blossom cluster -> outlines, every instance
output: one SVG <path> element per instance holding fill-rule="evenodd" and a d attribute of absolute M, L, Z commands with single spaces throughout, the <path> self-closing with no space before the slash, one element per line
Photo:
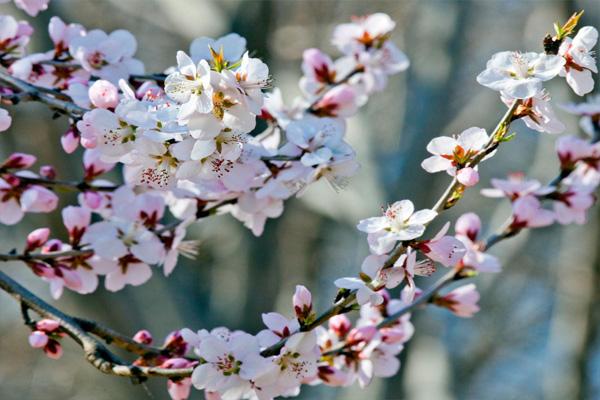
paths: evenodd
<path fill-rule="evenodd" d="M 55 168 L 43 165 L 36 174 L 30 170 L 37 158 L 17 152 L 0 164 L 0 223 L 17 224 L 27 212 L 52 212 L 59 202 L 53 187 L 65 186 L 78 191 L 77 204 L 61 209 L 67 239 L 52 238 L 49 228 L 38 228 L 29 234 L 19 259 L 50 286 L 52 297 L 59 298 L 65 287 L 83 295 L 97 290 L 101 276 L 108 291 L 144 284 L 157 266 L 168 276 L 175 268 L 179 255 L 193 256 L 197 244 L 184 240 L 189 224 L 213 213 L 229 213 L 259 236 L 267 219 L 280 216 L 285 199 L 302 194 L 310 184 L 324 178 L 335 188 L 343 187 L 358 168 L 354 150 L 345 138 L 347 121 L 373 94 L 385 89 L 389 76 L 409 68 L 408 58 L 390 41 L 395 24 L 387 14 L 375 13 L 335 27 L 331 41 L 342 55 L 334 60 L 318 48 L 304 51 L 299 96 L 288 107 L 279 88 L 272 91 L 268 65 L 248 52 L 246 39 L 234 33 L 215 39 L 201 37 L 192 41 L 188 52 L 178 51 L 175 65 L 158 74 L 144 75 L 144 64 L 136 58 L 137 42 L 133 35 L 123 29 L 108 33 L 51 18 L 48 30 L 54 47 L 48 52 L 28 54 L 27 45 L 33 32 L 30 24 L 0 15 L 0 93 L 9 102 L 23 94 L 22 85 L 11 85 L 12 79 L 47 94 L 55 101 L 67 99 L 79 112 L 61 111 L 69 115 L 69 126 L 60 143 L 67 154 L 84 147 L 82 182 L 58 181 Z M 317 318 L 310 290 L 298 284 L 292 298 L 293 318 L 272 311 L 261 315 L 266 329 L 255 334 L 223 327 L 196 331 L 186 328 L 170 333 L 157 355 L 139 357 L 133 365 L 166 369 L 193 369 L 191 376 L 170 377 L 166 386 L 173 400 L 185 400 L 193 385 L 211 399 L 266 399 L 299 394 L 302 385 L 367 386 L 374 377 L 393 377 L 400 367 L 398 356 L 414 334 L 410 311 L 426 302 L 449 310 L 459 317 L 472 317 L 479 309 L 479 294 L 474 284 L 464 284 L 446 292 L 420 290 L 417 278 L 431 276 L 440 267 L 448 270 L 455 281 L 481 273 L 500 273 L 500 260 L 487 252 L 493 241 L 483 239 L 481 219 L 473 212 L 464 213 L 452 224 L 448 220 L 435 235 L 427 235 L 429 225 L 464 195 L 465 191 L 479 183 L 478 165 L 493 157 L 501 143 L 513 139 L 508 126 L 519 119 L 530 129 L 556 135 L 566 128 L 554 112 L 545 82 L 561 76 L 578 96 L 592 92 L 597 65 L 592 53 L 599 35 L 594 27 L 583 27 L 571 38 L 578 16 L 557 31 L 545 53 L 504 51 L 493 55 L 476 81 L 498 92 L 508 112 L 493 132 L 471 126 L 457 135 L 433 138 L 426 147 L 431 155 L 420 164 L 429 173 L 445 172 L 453 178 L 446 195 L 432 208 L 417 209 L 411 200 L 399 200 L 382 209 L 382 215 L 361 220 L 357 230 L 366 233 L 369 251 L 357 276 L 341 277 L 334 282 L 338 290 L 333 311 Z M 585 103 L 561 107 L 582 117 L 581 126 L 593 139 L 562 135 L 555 143 L 561 175 L 547 186 L 519 173 L 491 181 L 493 188 L 481 190 L 484 196 L 509 199 L 513 212 L 501 236 L 509 237 L 524 229 L 558 224 L 584 223 L 600 182 L 600 98 Z M 30 345 L 57 359 L 63 353 L 59 340 L 65 333 L 59 322 L 45 319 L 31 324 Z M 14 1 L 32 15 L 45 8 L 47 1 Z M 116 185 L 102 176 L 122 163 L 124 184 Z M 152 335 L 143 329 L 131 340 L 144 345 L 152 345 Z M 0 131 L 10 128 L 11 116 L 0 108 Z M 355 321 L 346 315 L 355 308 L 361 312 Z M 257 122 L 262 119 L 267 128 L 260 133 Z M 177 219 L 168 224 L 168 211 Z"/>

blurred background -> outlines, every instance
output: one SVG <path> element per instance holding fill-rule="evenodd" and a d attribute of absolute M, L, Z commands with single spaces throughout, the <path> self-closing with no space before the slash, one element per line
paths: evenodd
<path fill-rule="evenodd" d="M 420 208 L 430 207 L 450 179 L 443 174 L 429 175 L 418 166 L 426 155 L 425 146 L 432 137 L 457 133 L 472 125 L 492 130 L 505 108 L 495 92 L 477 85 L 475 79 L 492 53 L 503 50 L 541 51 L 541 40 L 556 20 L 564 21 L 575 10 L 584 9 L 583 25 L 600 22 L 600 1 L 585 1 L 410 1 L 348 1 L 52 0 L 49 9 L 33 20 L 9 4 L 0 6 L 0 12 L 29 20 L 36 29 L 31 51 L 50 49 L 46 25 L 51 16 L 107 31 L 125 27 L 138 38 L 138 55 L 150 71 L 160 71 L 173 64 L 176 50 L 187 50 L 192 39 L 201 35 L 215 37 L 234 31 L 248 38 L 248 47 L 268 64 L 276 84 L 290 101 L 296 94 L 303 48 L 318 47 L 337 55 L 329 40 L 333 27 L 353 16 L 381 11 L 390 14 L 398 24 L 392 38 L 411 60 L 411 69 L 390 79 L 390 86 L 349 122 L 349 138 L 363 167 L 345 190 L 337 193 L 323 183 L 313 187 L 305 197 L 288 201 L 282 218 L 268 221 L 264 236 L 257 238 L 231 217 L 223 216 L 201 221 L 188 232 L 202 243 L 197 261 L 183 260 L 168 280 L 158 271 L 146 285 L 112 294 L 101 288 L 91 295 L 82 296 L 68 291 L 54 304 L 66 312 L 102 322 L 128 335 L 146 327 L 159 342 L 172 330 L 183 327 L 195 329 L 225 326 L 256 332 L 262 328 L 260 313 L 274 310 L 291 314 L 291 295 L 296 284 L 304 284 L 312 290 L 317 311 L 327 308 L 335 292 L 333 278 L 355 274 L 368 251 L 365 236 L 354 228 L 359 219 L 379 214 L 381 206 L 408 197 Z M 586 226 L 557 227 L 526 233 L 493 249 L 503 262 L 503 273 L 477 277 L 482 311 L 468 321 L 432 307 L 412 315 L 417 332 L 402 354 L 402 369 L 395 378 L 374 381 L 366 390 L 304 387 L 300 399 L 600 399 L 600 254 L 598 246 L 600 216 L 593 208 Z M 28 330 L 22 323 L 16 302 L 0 292 L 0 400 L 45 399 L 168 399 L 163 379 L 154 379 L 143 386 L 133 386 L 125 379 L 100 374 L 83 360 L 81 351 L 71 341 L 65 340 L 65 354 L 59 363 L 28 347 Z M 80 154 L 64 155 L 58 141 L 67 121 L 51 121 L 48 109 L 32 103 L 12 108 L 13 126 L 0 136 L 0 157 L 16 150 L 39 155 L 39 163 L 57 165 L 61 179 L 80 179 Z M 481 187 L 489 186 L 489 178 L 520 170 L 547 183 L 557 172 L 557 161 L 553 154 L 554 138 L 531 131 L 518 122 L 514 126 L 519 135 L 481 168 Z M 483 198 L 473 189 L 447 216 L 452 219 L 474 209 L 485 222 L 486 231 L 494 231 L 509 214 L 506 202 Z M 33 227 L 50 226 L 59 238 L 65 234 L 58 212 L 52 215 L 29 214 L 17 227 L 0 226 L 0 252 L 23 246 L 21 240 Z M 49 299 L 48 287 L 21 264 L 1 264 L 0 268 L 45 299 Z M 562 78 L 551 82 L 549 89 L 557 104 L 577 100 Z M 577 133 L 577 118 L 558 110 L 570 133 Z M 73 195 L 61 196 L 65 204 L 75 202 Z M 202 399 L 202 393 L 193 390 L 191 399 Z"/>

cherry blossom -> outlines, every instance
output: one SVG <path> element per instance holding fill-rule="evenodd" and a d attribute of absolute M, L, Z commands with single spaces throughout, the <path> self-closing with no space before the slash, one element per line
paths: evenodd
<path fill-rule="evenodd" d="M 565 60 L 564 66 L 560 72 L 560 76 L 566 77 L 566 81 L 577 95 L 582 96 L 592 91 L 594 86 L 594 81 L 591 74 L 599 72 L 593 54 L 593 50 L 598 40 L 598 32 L 594 27 L 588 26 L 580 28 L 575 38 L 565 37 L 559 49 L 559 53 Z"/>
<path fill-rule="evenodd" d="M 84 35 L 71 38 L 69 45 L 69 54 L 87 71 L 93 75 L 109 81 L 116 84 L 121 79 L 126 79 L 132 74 L 142 74 L 144 70 L 143 64 L 138 60 L 133 57 L 137 48 L 137 41 L 131 33 L 125 30 L 117 30 L 109 34 L 99 30 L 93 30 L 85 33 Z"/>
<path fill-rule="evenodd" d="M 431 221 L 437 214 L 435 211 L 426 209 L 415 212 L 413 203 L 409 200 L 403 200 L 394 203 L 386 209 L 382 217 L 373 217 L 360 221 L 357 228 L 362 231 L 368 233 L 368 240 L 371 251 L 375 254 L 383 254 L 389 252 L 398 241 L 408 241 L 419 237 L 425 232 L 425 225 Z"/>
<path fill-rule="evenodd" d="M 537 131 L 554 134 L 561 133 L 565 130 L 565 126 L 558 118 L 555 114 L 552 108 L 549 95 L 544 90 L 532 97 L 522 100 L 517 107 L 515 114 L 522 119 L 526 126 Z M 507 106 L 511 106 L 517 100 L 504 93 L 500 95 L 502 100 Z"/>
<path fill-rule="evenodd" d="M 470 318 L 480 309 L 477 303 L 480 298 L 480 296 L 474 284 L 468 284 L 454 289 L 445 295 L 437 297 L 433 302 L 437 305 L 446 308 L 453 312 L 457 316 L 465 318 Z"/>
<path fill-rule="evenodd" d="M 549 210 L 543 209 L 540 201 L 534 195 L 528 195 L 517 199 L 513 203 L 513 219 L 511 223 L 511 228 L 516 229 L 521 229 L 526 227 L 531 228 L 537 228 L 550 225 L 554 222 L 555 214 Z"/>
<path fill-rule="evenodd" d="M 528 179 L 521 173 L 514 173 L 509 175 L 507 180 L 493 178 L 491 181 L 493 188 L 481 190 L 481 194 L 487 197 L 492 197 L 497 198 L 502 197 L 506 197 L 512 201 L 531 194 L 538 195 L 542 195 L 550 192 L 554 189 L 547 187 L 543 187 L 539 181 L 532 179 Z"/>
<path fill-rule="evenodd" d="M 12 16 L 4 15 L 0 15 L 0 54 L 4 57 L 18 57 L 22 56 L 33 32 L 33 28 L 25 21 L 17 21 Z"/>
<path fill-rule="evenodd" d="M 471 268 L 479 272 L 494 273 L 500 272 L 501 265 L 497 257 L 491 255 L 483 251 L 480 245 L 477 241 L 481 228 L 481 219 L 474 213 L 467 213 L 460 216 L 455 223 L 456 238 L 462 242 L 465 247 L 466 252 L 459 264 L 463 267 Z"/>
<path fill-rule="evenodd" d="M 469 164 L 475 156 L 479 155 L 490 141 L 489 137 L 484 129 L 473 127 L 464 131 L 455 138 L 451 137 L 438 137 L 431 140 L 427 146 L 427 150 L 434 155 L 424 160 L 421 165 L 427 172 L 433 173 L 446 170 L 445 171 L 453 177 L 460 170 Z"/>
<path fill-rule="evenodd" d="M 494 54 L 488 62 L 484 71 L 478 75 L 477 82 L 484 86 L 503 93 L 514 98 L 520 99 L 524 99 L 532 97 L 540 93 L 542 89 L 542 83 L 555 77 L 561 70 L 565 64 L 564 58 L 558 56 L 542 54 L 532 52 L 522 53 L 510 51 L 505 51 Z"/>
<path fill-rule="evenodd" d="M 417 246 L 418 249 L 429 258 L 434 261 L 440 263 L 446 267 L 450 267 L 455 265 L 462 259 L 466 252 L 464 244 L 458 239 L 452 236 L 446 235 L 450 225 L 449 221 L 443 227 L 432 239 L 421 241 Z"/>
<path fill-rule="evenodd" d="M 235 33 L 231 33 L 215 40 L 207 37 L 200 37 L 193 40 L 190 46 L 190 57 L 197 63 L 202 60 L 211 61 L 213 57 L 210 49 L 219 54 L 222 52 L 223 58 L 228 64 L 233 64 L 241 59 L 246 50 L 246 39 Z"/>

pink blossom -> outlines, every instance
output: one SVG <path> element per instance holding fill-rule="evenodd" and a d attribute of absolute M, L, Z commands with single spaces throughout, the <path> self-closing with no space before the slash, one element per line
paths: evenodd
<path fill-rule="evenodd" d="M 354 89 L 348 85 L 339 85 L 328 91 L 313 107 L 313 113 L 320 116 L 343 117 L 349 117 L 355 114 L 359 105 L 358 102 L 359 99 Z"/>
<path fill-rule="evenodd" d="M 530 180 L 526 179 L 524 173 L 514 173 L 509 175 L 507 180 L 493 178 L 491 181 L 493 189 L 482 189 L 481 194 L 487 197 L 507 197 L 509 200 L 514 201 L 520 197 L 528 196 L 532 194 L 537 195 L 542 195 L 551 192 L 554 188 L 543 187 L 539 181 L 532 179 Z"/>
<path fill-rule="evenodd" d="M 300 327 L 297 319 L 288 319 L 279 313 L 271 312 L 262 314 L 263 323 L 269 328 L 259 332 L 256 336 L 261 346 L 267 347 L 273 345 L 281 339 L 290 336 L 299 331 Z"/>
<path fill-rule="evenodd" d="M 455 224 L 455 229 L 456 233 L 462 235 L 466 236 L 472 240 L 476 240 L 477 237 L 481 229 L 481 221 L 479 217 L 474 213 L 465 213 L 458 218 Z"/>
<path fill-rule="evenodd" d="M 423 241 L 417 245 L 417 248 L 429 258 L 434 261 L 438 262 L 447 267 L 455 266 L 462 258 L 466 252 L 466 249 L 463 243 L 455 237 L 445 235 L 449 228 L 450 224 L 448 221 L 444 226 L 435 236 L 434 238 Z"/>
<path fill-rule="evenodd" d="M 455 225 L 456 238 L 464 244 L 466 251 L 460 263 L 461 266 L 471 268 L 481 272 L 499 272 L 502 268 L 497 258 L 482 251 L 481 246 L 476 240 L 481 229 L 481 221 L 477 215 L 473 213 L 467 213 L 459 217 Z"/>
<path fill-rule="evenodd" d="M 50 37 L 55 47 L 55 54 L 60 55 L 64 52 L 68 51 L 68 48 L 72 39 L 84 35 L 85 31 L 84 27 L 82 25 L 73 23 L 66 25 L 59 17 L 53 16 L 50 20 L 48 27 Z"/>
<path fill-rule="evenodd" d="M 577 162 L 593 156 L 595 146 L 589 143 L 590 142 L 572 135 L 560 137 L 556 142 L 556 149 L 561 165 L 562 169 L 570 170 L 574 169 Z"/>
<path fill-rule="evenodd" d="M 556 215 L 551 211 L 543 209 L 539 200 L 534 195 L 527 195 L 527 196 L 519 198 L 513 202 L 513 220 L 510 225 L 514 229 L 519 229 L 527 227 L 532 228 L 544 227 L 553 224 Z"/>
<path fill-rule="evenodd" d="M 470 318 L 480 309 L 477 304 L 480 298 L 480 296 L 474 284 L 468 284 L 454 289 L 445 295 L 439 297 L 434 300 L 435 304 L 448 309 L 458 316 L 465 318 Z"/>
<path fill-rule="evenodd" d="M 573 182 L 567 181 L 567 189 L 563 191 L 559 192 L 552 196 L 553 201 L 553 207 L 557 222 L 564 225 L 574 223 L 581 225 L 587 222 L 586 212 L 593 206 L 596 200 L 595 192 L 596 187 L 585 186 L 577 182 Z"/>

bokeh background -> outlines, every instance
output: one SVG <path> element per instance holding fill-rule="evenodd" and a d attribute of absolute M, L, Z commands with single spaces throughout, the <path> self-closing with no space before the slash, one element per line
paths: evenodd
<path fill-rule="evenodd" d="M 102 288 L 88 297 L 68 292 L 55 305 L 69 313 L 98 320 L 132 336 L 139 328 L 148 328 L 159 340 L 176 327 L 209 328 L 223 325 L 255 332 L 262 328 L 259 314 L 273 310 L 289 313 L 294 285 L 302 283 L 312 289 L 318 311 L 327 308 L 334 293 L 333 278 L 355 273 L 367 251 L 365 236 L 355 229 L 356 220 L 380 213 L 380 207 L 398 199 L 411 198 L 420 209 L 432 205 L 449 179 L 444 174 L 428 175 L 418 165 L 426 155 L 425 146 L 432 137 L 456 133 L 472 125 L 492 129 L 504 109 L 496 93 L 477 85 L 475 78 L 493 52 L 514 49 L 541 51 L 541 39 L 556 19 L 563 21 L 575 10 L 586 9 L 582 23 L 599 25 L 600 1 L 418 1 L 339 1 L 53 0 L 48 10 L 32 20 L 9 4 L 0 6 L 0 11 L 29 20 L 36 27 L 32 51 L 50 48 L 45 26 L 52 15 L 107 31 L 125 27 L 139 39 L 138 55 L 152 72 L 173 64 L 176 50 L 187 50 L 192 39 L 201 35 L 216 37 L 234 30 L 247 38 L 249 47 L 270 66 L 275 85 L 282 88 L 288 100 L 297 94 L 302 49 L 316 46 L 336 55 L 329 39 L 334 26 L 354 16 L 383 10 L 398 22 L 392 38 L 413 62 L 408 71 L 392 78 L 387 91 L 377 96 L 349 123 L 349 141 L 356 147 L 363 169 L 344 191 L 337 193 L 324 184 L 314 186 L 305 197 L 288 201 L 283 217 L 268 222 L 264 235 L 258 239 L 231 217 L 223 216 L 201 221 L 190 230 L 190 237 L 201 240 L 201 252 L 196 261 L 183 261 L 168 280 L 158 272 L 146 285 L 112 294 Z M 555 227 L 524 234 L 493 249 L 503 262 L 503 273 L 476 278 L 482 295 L 481 312 L 470 320 L 460 319 L 432 307 L 412 315 L 417 332 L 403 353 L 401 371 L 395 378 L 374 381 L 367 390 L 305 387 L 300 399 L 600 399 L 600 288 L 599 216 L 594 208 L 587 226 Z M 27 328 L 22 324 L 16 302 L 0 292 L 0 399 L 168 399 L 163 379 L 155 379 L 142 386 L 133 386 L 125 379 L 103 375 L 83 361 L 80 350 L 67 339 L 62 361 L 52 361 L 27 345 Z M 38 154 L 40 162 L 56 165 L 62 178 L 79 179 L 80 154 L 64 155 L 58 142 L 66 120 L 50 121 L 50 111 L 37 104 L 25 104 L 10 110 L 15 120 L 11 129 L 0 136 L 0 157 L 16 150 Z M 482 167 L 480 188 L 488 186 L 489 178 L 520 170 L 547 182 L 556 174 L 557 162 L 553 154 L 554 137 L 529 131 L 520 122 L 514 125 L 518 138 L 503 146 L 498 155 Z M 483 198 L 473 189 L 447 216 L 453 218 L 469 210 L 477 210 L 491 232 L 510 212 L 506 202 Z M 50 226 L 58 237 L 65 234 L 58 215 L 29 215 L 15 227 L 0 226 L 0 252 L 22 245 L 22 238 L 34 227 Z M 48 288 L 21 264 L 2 264 L 0 268 L 47 300 Z M 556 103 L 578 100 L 560 78 L 549 87 Z M 577 132 L 577 119 L 558 110 L 570 133 Z M 65 204 L 74 202 L 73 195 L 62 196 Z M 202 394 L 194 390 L 191 399 L 202 399 Z"/>

